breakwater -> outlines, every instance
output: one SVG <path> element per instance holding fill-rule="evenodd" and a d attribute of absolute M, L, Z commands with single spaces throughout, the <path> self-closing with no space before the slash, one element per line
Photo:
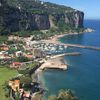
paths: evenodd
<path fill-rule="evenodd" d="M 70 47 L 74 47 L 87 49 L 96 50 L 100 51 L 100 47 L 90 46 L 81 45 L 77 44 L 64 44 L 62 45 L 66 45 Z"/>

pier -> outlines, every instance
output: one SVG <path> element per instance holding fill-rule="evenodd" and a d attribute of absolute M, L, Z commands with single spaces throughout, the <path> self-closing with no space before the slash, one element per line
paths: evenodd
<path fill-rule="evenodd" d="M 100 47 L 93 46 L 87 45 L 75 44 L 71 44 L 67 43 L 67 44 L 57 41 L 54 41 L 47 40 L 43 41 L 40 42 L 44 43 L 51 43 L 57 45 L 61 45 L 69 47 L 81 48 L 86 49 L 95 50 L 100 51 Z"/>
<path fill-rule="evenodd" d="M 92 46 L 89 45 L 85 46 L 87 45 L 74 44 L 67 44 L 69 43 L 66 44 L 59 42 L 55 44 L 62 45 L 69 47 L 81 48 L 86 49 L 95 50 L 100 51 L 100 47 Z"/>
<path fill-rule="evenodd" d="M 100 47 L 92 46 L 88 46 L 77 44 L 62 44 L 65 45 L 69 47 L 73 47 L 86 49 L 96 50 L 100 51 Z"/>
<path fill-rule="evenodd" d="M 77 56 L 81 54 L 80 52 L 72 52 L 70 53 L 66 53 L 54 55 L 50 57 L 52 59 L 65 56 Z"/>
<path fill-rule="evenodd" d="M 37 71 L 41 71 L 45 69 L 56 69 L 67 70 L 67 66 L 68 67 L 66 63 L 65 65 L 63 58 L 59 57 L 55 57 L 55 58 L 50 59 L 43 63 Z"/>
<path fill-rule="evenodd" d="M 54 55 L 50 56 L 50 58 L 44 61 L 44 63 L 37 69 L 36 73 L 41 71 L 45 69 L 56 69 L 67 70 L 68 66 L 69 65 L 65 64 L 63 57 L 64 56 L 77 56 L 81 54 L 80 52 L 70 52 L 72 53 L 67 53 Z"/>

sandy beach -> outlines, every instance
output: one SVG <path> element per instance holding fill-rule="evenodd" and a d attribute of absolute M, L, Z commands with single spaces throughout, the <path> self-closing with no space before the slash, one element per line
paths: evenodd
<path fill-rule="evenodd" d="M 90 33 L 94 31 L 96 31 L 90 28 L 88 28 L 84 30 L 84 32 L 76 33 L 77 32 L 71 33 L 67 33 L 59 35 L 55 35 L 46 40 L 41 40 L 42 42 L 49 43 L 60 44 L 62 42 L 58 41 L 59 38 L 70 35 L 77 35 L 81 34 Z"/>
<path fill-rule="evenodd" d="M 65 36 L 72 35 L 76 35 L 81 34 L 83 33 L 71 33 L 67 34 L 55 35 L 46 40 L 41 40 L 41 42 L 47 43 L 60 44 L 61 44 L 61 43 L 58 39 Z"/>

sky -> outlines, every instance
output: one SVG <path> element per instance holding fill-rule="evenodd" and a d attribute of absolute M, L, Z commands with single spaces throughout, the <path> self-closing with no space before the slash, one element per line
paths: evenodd
<path fill-rule="evenodd" d="M 54 3 L 62 5 L 69 6 L 76 9 L 83 11 L 85 14 L 85 19 L 100 19 L 100 0 L 41 0 L 44 1 L 49 2 L 47 1 Z"/>

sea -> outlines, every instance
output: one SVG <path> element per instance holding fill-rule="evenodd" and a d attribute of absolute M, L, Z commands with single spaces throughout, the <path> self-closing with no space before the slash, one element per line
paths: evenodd
<path fill-rule="evenodd" d="M 79 56 L 64 56 L 64 60 L 65 62 L 68 66 L 68 70 L 64 71 L 58 70 L 47 70 L 43 72 L 41 76 L 41 80 L 42 80 L 45 87 L 47 91 L 45 95 L 46 99 L 47 100 L 47 97 L 50 95 L 57 95 L 59 90 L 64 89 L 64 90 L 71 89 L 75 95 L 80 99 L 78 100 L 100 100 L 100 51 L 92 50 L 89 49 L 75 48 L 72 47 L 67 49 L 66 52 L 79 52 L 82 54 Z M 84 45 L 88 45 L 93 46 L 100 47 L 100 20 L 85 20 L 84 22 L 84 26 L 87 27 L 94 29 L 95 31 L 90 33 L 86 33 L 78 35 L 75 35 L 65 36 L 61 38 L 59 38 L 59 42 L 60 41 L 66 44 L 66 43 L 79 44 Z"/>

